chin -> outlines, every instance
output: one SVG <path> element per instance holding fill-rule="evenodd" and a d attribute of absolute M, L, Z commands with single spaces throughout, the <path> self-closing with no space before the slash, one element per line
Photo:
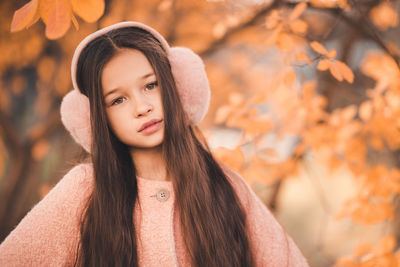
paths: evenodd
<path fill-rule="evenodd" d="M 135 149 L 152 149 L 161 147 L 163 141 L 158 141 L 160 142 L 143 142 L 139 144 L 135 143 L 136 144 L 129 144 L 130 148 Z"/>

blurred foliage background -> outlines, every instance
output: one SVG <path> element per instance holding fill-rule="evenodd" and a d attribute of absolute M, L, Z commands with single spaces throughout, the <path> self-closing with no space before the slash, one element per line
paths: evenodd
<path fill-rule="evenodd" d="M 87 156 L 69 135 L 61 123 L 59 109 L 62 98 L 71 88 L 70 67 L 73 50 L 84 37 L 98 29 L 120 21 L 133 20 L 145 23 L 158 30 L 172 46 L 187 46 L 200 55 L 204 60 L 212 91 L 210 110 L 200 126 L 216 156 L 241 173 L 293 238 L 313 266 L 400 266 L 400 208 L 399 203 L 400 181 L 400 98 L 399 1 L 379 0 L 317 0 L 301 1 L 279 0 L 111 0 L 16 0 L 0 1 L 0 240 L 4 239 L 25 215 L 62 177 L 78 160 Z"/>

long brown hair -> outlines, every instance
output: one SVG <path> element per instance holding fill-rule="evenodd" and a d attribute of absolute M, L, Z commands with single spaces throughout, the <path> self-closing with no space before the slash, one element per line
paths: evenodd
<path fill-rule="evenodd" d="M 136 227 L 133 220 L 134 207 L 138 193 L 135 167 L 128 147 L 115 136 L 108 125 L 102 93 L 101 73 L 106 63 L 122 48 L 138 49 L 147 57 L 155 72 L 162 91 L 162 100 L 164 111 L 165 132 L 162 146 L 163 156 L 166 161 L 167 173 L 172 179 L 173 187 L 176 193 L 175 205 L 179 212 L 185 245 L 191 259 L 192 266 L 253 266 L 253 258 L 247 234 L 245 213 L 233 188 L 220 166 L 213 157 L 207 145 L 198 140 L 199 129 L 189 124 L 179 97 L 166 53 L 157 39 L 145 30 L 134 27 L 128 27 L 113 30 L 93 40 L 81 53 L 77 66 L 77 82 L 82 93 L 89 97 L 90 103 L 91 127 L 93 135 L 91 154 L 94 171 L 95 186 L 85 210 L 82 214 L 82 222 L 80 230 L 81 237 L 75 263 L 79 266 L 138 266 L 137 247 L 135 236 Z"/>

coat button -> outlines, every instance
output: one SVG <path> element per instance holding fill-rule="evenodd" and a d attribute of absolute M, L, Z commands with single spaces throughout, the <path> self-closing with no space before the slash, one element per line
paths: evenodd
<path fill-rule="evenodd" d="M 169 191 L 166 189 L 161 189 L 157 192 L 157 196 L 156 194 L 158 200 L 162 202 L 167 200 L 169 197 Z"/>

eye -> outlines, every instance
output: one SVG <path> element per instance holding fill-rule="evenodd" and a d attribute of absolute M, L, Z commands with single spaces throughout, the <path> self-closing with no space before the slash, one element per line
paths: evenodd
<path fill-rule="evenodd" d="M 146 88 L 151 90 L 155 88 L 154 87 L 158 85 L 158 82 L 156 81 L 151 83 L 150 83 L 146 85 Z"/>
<path fill-rule="evenodd" d="M 120 97 L 118 98 L 116 98 L 116 99 L 112 101 L 111 105 L 115 105 L 118 101 L 119 102 L 118 100 L 123 99 Z"/>

